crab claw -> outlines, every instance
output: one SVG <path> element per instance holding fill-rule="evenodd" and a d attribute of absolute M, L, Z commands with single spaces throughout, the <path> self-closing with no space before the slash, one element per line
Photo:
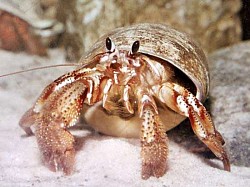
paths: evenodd
<path fill-rule="evenodd" d="M 29 126 L 34 125 L 35 130 L 34 133 L 37 139 L 38 145 L 40 150 L 42 154 L 43 160 L 45 164 L 50 170 L 55 171 L 61 170 L 67 175 L 72 173 L 74 166 L 75 158 L 74 137 L 66 128 L 74 125 L 77 119 L 80 114 L 84 100 L 86 97 L 86 84 L 80 81 L 76 81 L 76 82 L 66 85 L 58 90 L 54 90 L 56 89 L 55 82 L 48 86 L 43 92 L 33 107 L 25 113 L 19 123 L 28 135 L 33 133 L 32 132 Z"/>

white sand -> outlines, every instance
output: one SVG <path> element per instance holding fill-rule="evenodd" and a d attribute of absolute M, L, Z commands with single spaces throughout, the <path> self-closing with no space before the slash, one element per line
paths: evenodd
<path fill-rule="evenodd" d="M 233 186 L 250 186 L 250 168 L 242 167 L 232 166 L 232 172 L 226 172 L 222 170 L 222 163 L 218 160 L 209 160 L 188 151 L 184 148 L 173 142 L 169 142 L 169 149 L 168 172 L 162 177 L 158 179 L 152 177 L 148 180 L 142 180 L 140 174 L 141 170 L 140 163 L 140 147 L 139 140 L 135 140 L 121 139 L 98 135 L 85 130 L 72 130 L 82 144 L 77 154 L 75 173 L 71 176 L 63 176 L 62 172 L 54 173 L 48 170 L 41 162 L 36 141 L 34 136 L 26 137 L 24 131 L 18 126 L 18 122 L 23 113 L 28 109 L 39 95 L 43 88 L 51 81 L 71 68 L 57 68 L 44 70 L 12 76 L 4 78 L 0 78 L 0 107 L 1 111 L 0 126 L 0 186 L 48 186 L 130 186 Z M 36 57 L 31 57 L 23 53 L 19 54 L 15 54 L 3 51 L 0 51 L 0 74 L 11 72 L 22 69 L 44 65 L 63 63 L 63 53 L 58 50 L 51 51 L 51 59 L 43 59 Z"/>

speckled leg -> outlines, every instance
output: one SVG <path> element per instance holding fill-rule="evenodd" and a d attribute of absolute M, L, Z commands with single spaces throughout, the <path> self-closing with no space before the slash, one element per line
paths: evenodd
<path fill-rule="evenodd" d="M 45 165 L 49 167 L 53 171 L 62 170 L 65 174 L 69 174 L 73 171 L 75 158 L 74 138 L 67 129 L 68 128 L 76 124 L 85 100 L 89 104 L 95 103 L 98 101 L 100 95 L 101 73 L 93 69 L 86 68 L 84 69 L 79 69 L 67 74 L 63 75 L 46 87 L 36 102 L 34 106 L 25 113 L 19 123 L 19 125 L 26 131 L 27 135 L 32 133 L 30 126 L 34 124 L 35 134 Z"/>
<path fill-rule="evenodd" d="M 224 141 L 221 135 L 215 128 L 210 116 L 200 101 L 191 93 L 186 89 L 176 84 L 172 83 L 165 83 L 159 91 L 159 95 L 161 100 L 169 107 L 175 111 L 190 118 L 191 125 L 193 130 L 199 139 L 208 146 L 211 151 L 223 162 L 224 168 L 225 170 L 230 171 L 230 164 L 225 150 L 223 147 Z"/>
<path fill-rule="evenodd" d="M 75 124 L 82 108 L 82 106 L 87 94 L 86 89 L 86 83 L 83 81 L 76 81 L 76 82 L 66 85 L 57 90 L 55 89 L 54 82 L 46 88 L 36 103 L 35 106 L 26 112 L 20 121 L 20 125 L 28 134 L 31 132 L 30 127 L 33 123 L 35 128 L 35 135 L 37 139 L 38 145 L 42 155 L 45 165 L 53 171 L 62 170 L 66 174 L 70 174 L 73 170 L 75 159 L 74 137 L 70 133 L 67 128 Z"/>
<path fill-rule="evenodd" d="M 35 133 L 39 147 L 40 151 L 41 151 L 43 160 L 45 164 L 50 170 L 55 171 L 61 170 L 67 175 L 72 173 L 75 161 L 75 157 L 74 138 L 66 129 L 60 126 L 61 122 L 60 120 L 56 121 L 52 120 L 50 116 L 44 116 L 43 114 L 43 118 L 42 118 L 40 123 L 38 123 L 36 129 Z"/>
<path fill-rule="evenodd" d="M 35 133 L 40 150 L 42 153 L 44 162 L 51 170 L 56 171 L 60 168 L 66 174 L 70 174 L 73 170 L 75 155 L 74 141 L 74 137 L 66 129 L 69 127 L 74 125 L 77 120 L 79 115 L 82 108 L 83 103 L 87 95 L 86 88 L 87 87 L 85 82 L 78 81 L 71 84 L 65 86 L 59 90 L 52 93 L 47 99 L 40 112 L 40 117 L 36 120 L 37 124 Z"/>
<path fill-rule="evenodd" d="M 139 110 L 142 121 L 141 138 L 141 144 L 142 148 L 141 152 L 142 162 L 142 178 L 147 179 L 151 176 L 160 177 L 164 175 L 166 171 L 167 151 L 168 153 L 167 141 L 167 137 L 163 129 L 163 126 L 158 114 L 155 103 L 154 104 L 153 98 L 143 94 L 141 94 L 140 101 L 140 106 Z"/>
<path fill-rule="evenodd" d="M 34 122 L 37 117 L 37 115 L 33 110 L 33 108 L 32 108 L 27 111 L 25 113 L 22 117 L 19 122 L 20 127 L 25 131 L 28 136 L 33 135 L 33 133 L 31 129 L 31 125 L 32 126 Z"/>

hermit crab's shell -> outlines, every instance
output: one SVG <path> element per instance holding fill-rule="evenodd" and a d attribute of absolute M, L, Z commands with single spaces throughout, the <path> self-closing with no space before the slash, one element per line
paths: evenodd
<path fill-rule="evenodd" d="M 192 81 L 196 87 L 197 91 L 196 96 L 199 100 L 204 101 L 207 96 L 209 88 L 209 82 L 208 67 L 206 58 L 202 50 L 189 36 L 174 29 L 168 26 L 161 24 L 153 24 L 145 23 L 127 27 L 123 27 L 116 29 L 100 38 L 93 46 L 90 50 L 88 54 L 85 58 L 90 58 L 99 53 L 106 51 L 105 44 L 105 38 L 109 36 L 115 44 L 118 49 L 131 50 L 131 46 L 135 40 L 140 41 L 140 45 L 139 52 L 145 54 L 160 58 L 168 63 L 170 63 L 186 74 Z"/>
<path fill-rule="evenodd" d="M 106 51 L 105 40 L 108 36 L 114 42 L 118 50 L 126 50 L 130 51 L 132 45 L 136 40 L 140 41 L 140 47 L 138 52 L 150 56 L 160 59 L 167 63 L 170 63 L 184 73 L 190 80 L 182 80 L 183 82 L 191 80 L 196 88 L 194 93 L 199 100 L 204 101 L 207 97 L 209 86 L 209 82 L 208 67 L 205 55 L 195 42 L 187 35 L 175 30 L 168 26 L 160 24 L 139 24 L 133 26 L 118 28 L 100 38 L 80 61 L 82 63 L 86 65 L 93 62 L 93 57 L 98 54 Z M 140 125 L 141 121 L 137 112 L 134 117 L 133 117 L 128 120 L 120 118 L 119 116 L 111 115 L 107 115 L 104 111 L 100 102 L 90 107 L 84 107 L 84 116 L 88 124 L 89 124 L 96 130 L 105 134 L 122 137 L 138 137 L 140 133 Z M 164 125 L 166 131 L 176 126 L 186 118 L 169 109 L 163 109 L 158 107 L 160 117 Z"/>

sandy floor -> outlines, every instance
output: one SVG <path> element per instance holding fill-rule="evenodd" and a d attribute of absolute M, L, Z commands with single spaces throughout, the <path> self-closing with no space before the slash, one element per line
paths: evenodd
<path fill-rule="evenodd" d="M 44 186 L 48 185 L 53 186 L 137 186 L 231 186 L 250 186 L 250 168 L 233 166 L 231 173 L 223 171 L 221 162 L 215 159 L 207 159 L 196 154 L 188 152 L 184 147 L 170 141 L 169 152 L 168 171 L 165 176 L 158 179 L 154 178 L 145 181 L 141 179 L 140 174 L 141 170 L 140 163 L 140 147 L 139 140 L 133 140 L 121 139 L 104 136 L 99 135 L 90 131 L 75 128 L 71 130 L 77 137 L 80 143 L 77 157 L 75 173 L 71 176 L 63 176 L 61 172 L 55 173 L 48 170 L 41 162 L 36 141 L 34 136 L 26 137 L 22 129 L 18 126 L 18 122 L 23 113 L 30 107 L 44 87 L 51 81 L 71 68 L 61 68 L 47 69 L 8 77 L 4 78 L 0 78 L 0 107 L 1 111 L 0 124 L 0 186 Z M 56 50 L 51 52 L 51 59 L 45 59 L 30 57 L 24 54 L 14 54 L 0 50 L 0 74 L 11 72 L 18 70 L 45 65 L 63 63 L 63 52 Z"/>

